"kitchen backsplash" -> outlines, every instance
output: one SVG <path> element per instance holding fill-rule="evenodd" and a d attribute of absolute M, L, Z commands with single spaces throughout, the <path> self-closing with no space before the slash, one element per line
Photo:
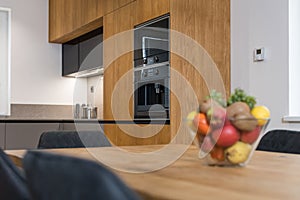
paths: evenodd
<path fill-rule="evenodd" d="M 11 104 L 11 116 L 0 116 L 0 119 L 74 119 L 73 112 L 73 105 L 56 105 L 34 104 Z M 94 77 L 87 78 L 87 102 L 79 102 L 82 103 L 87 103 L 92 106 L 97 106 L 97 119 L 103 119 L 103 76 L 96 76 Z"/>
<path fill-rule="evenodd" d="M 92 106 L 96 106 L 98 109 L 98 118 L 103 118 L 103 76 L 93 76 L 95 77 L 91 77 L 87 78 L 87 103 Z"/>
<path fill-rule="evenodd" d="M 12 104 L 11 107 L 11 115 L 6 117 L 0 117 L 0 119 L 52 119 L 73 119 L 73 110 L 72 112 L 73 106 L 71 105 L 48 105 L 28 104 Z"/>

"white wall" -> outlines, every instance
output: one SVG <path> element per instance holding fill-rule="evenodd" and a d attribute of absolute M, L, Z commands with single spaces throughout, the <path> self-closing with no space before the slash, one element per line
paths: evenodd
<path fill-rule="evenodd" d="M 300 25 L 299 21 L 300 17 L 300 1 L 298 0 L 289 0 L 289 19 L 290 23 L 289 28 L 289 75 L 290 79 L 289 102 L 289 115 L 294 116 L 300 116 L 300 92 L 299 88 L 300 82 L 299 76 L 300 72 L 300 58 L 299 54 L 300 50 Z"/>
<path fill-rule="evenodd" d="M 103 118 L 103 76 L 95 76 L 87 79 L 87 101 L 89 105 L 96 106 L 98 109 L 98 118 Z M 92 93 L 90 89 L 93 85 L 94 89 L 94 92 Z"/>
<path fill-rule="evenodd" d="M 289 25 L 288 0 L 231 0 L 231 49 L 231 84 L 232 90 L 237 87 L 244 89 L 251 95 L 256 96 L 259 104 L 266 105 L 271 111 L 271 122 L 268 129 L 283 128 L 299 128 L 299 124 L 290 124 L 282 123 L 282 117 L 289 114 L 289 36 L 288 29 Z M 253 62 L 253 49 L 260 47 L 265 47 L 266 55 L 265 61 L 257 63 Z"/>
<path fill-rule="evenodd" d="M 48 43 L 48 0 L 0 0 L 0 7 L 8 7 L 12 9 L 12 46 L 11 87 L 11 103 L 30 104 L 46 104 L 69 105 L 73 105 L 73 92 L 75 83 L 75 79 L 71 78 L 65 78 L 61 77 L 61 45 L 53 44 Z M 82 97 L 82 101 L 86 101 L 87 96 L 85 90 L 76 95 L 77 96 Z M 86 86 L 86 79 L 81 79 L 82 84 Z M 86 87 L 80 87 L 83 88 L 86 90 Z"/>

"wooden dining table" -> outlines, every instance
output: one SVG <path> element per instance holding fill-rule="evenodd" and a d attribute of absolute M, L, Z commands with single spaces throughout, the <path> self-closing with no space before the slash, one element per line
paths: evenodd
<path fill-rule="evenodd" d="M 115 169 L 111 169 L 126 183 L 139 194 L 144 199 L 182 199 L 186 200 L 195 199 L 212 199 L 229 200 L 236 199 L 240 200 L 255 199 L 272 200 L 276 199 L 281 200 L 300 199 L 300 155 L 292 154 L 256 151 L 247 166 L 243 167 L 226 167 L 208 166 L 203 161 L 198 158 L 198 150 L 195 146 L 191 145 L 187 149 L 179 158 L 169 165 L 157 170 L 144 173 L 130 173 L 125 170 L 120 171 Z M 94 153 L 98 152 L 114 159 L 120 159 L 115 156 L 119 149 L 114 147 L 102 147 L 98 148 L 93 148 L 92 154 L 89 148 L 54 149 L 36 150 L 62 155 L 72 156 L 80 158 L 92 160 L 100 163 L 99 159 L 95 158 Z M 134 153 L 147 153 L 162 148 L 160 145 L 150 145 L 146 146 L 142 146 L 120 147 L 125 150 Z M 22 167 L 22 160 L 27 150 L 7 150 L 6 152 L 16 165 Z M 124 169 L 132 169 L 132 163 L 121 159 L 118 163 L 124 163 Z M 151 160 L 147 161 L 147 156 L 141 165 L 143 167 L 153 164 Z M 139 163 L 135 163 L 133 167 L 139 171 Z M 180 146 L 172 145 L 175 150 Z M 125 168 L 131 165 L 131 168 Z"/>

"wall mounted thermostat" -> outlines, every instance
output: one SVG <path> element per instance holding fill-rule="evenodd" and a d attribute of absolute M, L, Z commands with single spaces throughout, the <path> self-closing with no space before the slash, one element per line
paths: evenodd
<path fill-rule="evenodd" d="M 254 49 L 254 60 L 255 62 L 262 61 L 264 60 L 265 56 L 265 49 L 263 48 L 257 48 L 259 49 Z"/>

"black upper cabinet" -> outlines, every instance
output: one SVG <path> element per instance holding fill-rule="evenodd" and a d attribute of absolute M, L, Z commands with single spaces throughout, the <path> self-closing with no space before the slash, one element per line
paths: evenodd
<path fill-rule="evenodd" d="M 73 74 L 79 71 L 79 62 L 78 64 L 79 56 L 79 44 L 63 44 L 62 48 L 63 54 L 62 75 L 65 76 Z"/>
<path fill-rule="evenodd" d="M 101 34 L 93 37 L 80 43 L 79 44 L 79 57 L 80 69 L 78 70 L 82 71 L 96 68 L 103 65 L 103 46 L 102 48 L 103 35 Z"/>
<path fill-rule="evenodd" d="M 83 76 L 86 71 L 90 72 L 93 70 L 101 68 L 103 64 L 103 47 L 102 43 L 103 39 L 103 28 L 99 28 L 80 37 L 66 43 L 62 44 L 62 76 L 67 76 L 76 77 L 79 73 Z"/>

